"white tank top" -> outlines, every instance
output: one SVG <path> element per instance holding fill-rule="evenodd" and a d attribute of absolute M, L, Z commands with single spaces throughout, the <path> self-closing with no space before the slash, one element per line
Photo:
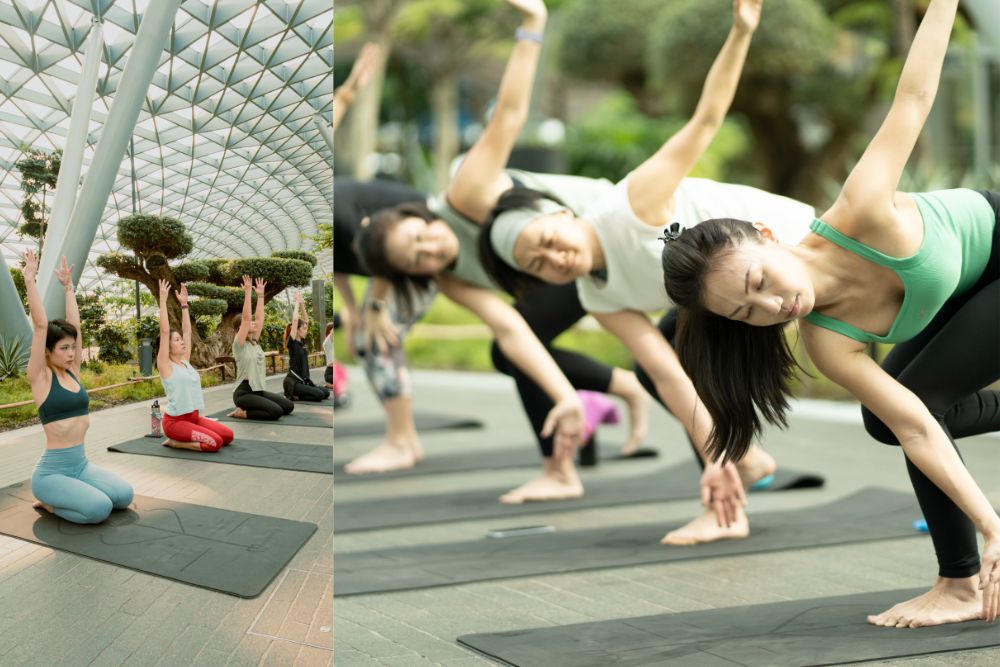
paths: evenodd
<path fill-rule="evenodd" d="M 585 211 L 581 218 L 594 228 L 605 256 L 607 280 L 589 276 L 577 279 L 578 293 L 583 306 L 588 312 L 605 313 L 632 310 L 643 312 L 661 311 L 673 306 L 664 289 L 661 258 L 663 229 L 646 224 L 636 216 L 629 202 L 626 176 L 614 189 Z M 746 186 L 726 184 L 699 178 L 684 178 L 674 194 L 675 211 L 673 220 L 685 228 L 715 218 L 734 218 L 767 224 L 780 242 L 796 246 L 809 232 L 809 226 L 816 215 L 813 207 L 791 199 Z"/>
<path fill-rule="evenodd" d="M 167 401 L 164 411 L 169 416 L 176 417 L 190 413 L 196 410 L 204 411 L 204 403 L 200 374 L 189 362 L 185 361 L 179 364 L 172 361 L 172 373 L 169 379 L 161 378 L 161 382 L 165 390 Z"/>

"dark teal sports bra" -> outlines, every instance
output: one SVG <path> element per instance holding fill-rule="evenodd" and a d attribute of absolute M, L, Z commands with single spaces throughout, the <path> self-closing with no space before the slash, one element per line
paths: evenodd
<path fill-rule="evenodd" d="M 78 379 L 67 369 L 68 374 L 80 385 L 80 390 L 76 392 L 69 391 L 60 384 L 55 372 L 52 372 L 52 382 L 49 393 L 44 402 L 40 405 L 38 410 L 41 423 L 46 424 L 57 421 L 89 414 L 89 396 Z"/>

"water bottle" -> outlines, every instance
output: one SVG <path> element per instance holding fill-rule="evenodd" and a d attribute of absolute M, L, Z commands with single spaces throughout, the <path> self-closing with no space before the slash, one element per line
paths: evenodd
<path fill-rule="evenodd" d="M 159 404 L 157 398 L 152 405 L 151 412 L 151 436 L 159 437 L 163 435 L 161 426 L 162 422 L 162 417 Z"/>

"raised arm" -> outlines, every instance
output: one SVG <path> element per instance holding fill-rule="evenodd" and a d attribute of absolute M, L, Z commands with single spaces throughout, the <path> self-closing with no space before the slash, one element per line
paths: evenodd
<path fill-rule="evenodd" d="M 944 60 L 959 0 L 932 0 L 916 34 L 905 62 L 891 107 L 879 130 L 852 171 L 831 211 L 843 212 L 851 218 L 865 221 L 880 222 L 894 215 L 893 198 L 903 171 L 934 103 Z"/>
<path fill-rule="evenodd" d="M 255 320 L 257 327 L 257 337 L 260 338 L 263 329 L 265 316 L 265 297 L 266 282 L 262 279 L 257 279 L 254 284 L 257 300 L 256 305 Z"/>
<path fill-rule="evenodd" d="M 299 309 L 301 298 L 300 293 L 296 293 L 294 298 L 292 319 L 291 322 L 291 326 L 289 330 L 289 337 L 293 340 L 299 340 L 298 334 L 299 320 L 300 322 Z"/>
<path fill-rule="evenodd" d="M 555 433 L 555 451 L 558 458 L 570 456 L 579 443 L 583 430 L 583 419 L 582 404 L 573 387 L 542 344 L 520 314 L 492 291 L 470 285 L 450 277 L 438 278 L 438 285 L 443 293 L 458 304 L 467 308 L 483 320 L 494 332 L 497 344 L 507 358 L 539 385 L 556 405 L 549 414 L 541 434 L 544 438 Z"/>
<path fill-rule="evenodd" d="M 707 75 L 698 104 L 690 120 L 652 156 L 634 170 L 629 180 L 628 192 L 631 205 L 638 218 L 651 225 L 660 226 L 670 223 L 668 218 L 675 190 L 701 157 L 721 127 L 732 103 L 741 75 L 752 36 L 759 22 L 762 0 L 733 0 L 733 24 L 727 39 Z"/>
<path fill-rule="evenodd" d="M 236 339 L 240 345 L 244 345 L 249 332 L 252 320 L 251 315 L 252 311 L 251 306 L 251 294 L 253 287 L 251 278 L 247 275 L 242 275 L 242 287 L 244 291 L 244 301 L 241 316 L 241 323 L 236 335 Z"/>
<path fill-rule="evenodd" d="M 516 35 L 517 41 L 503 74 L 494 111 L 483 132 L 463 160 L 447 191 L 449 203 L 470 219 L 480 222 L 485 220 L 500 194 L 511 187 L 513 183 L 503 170 L 528 117 L 531 93 L 535 78 L 541 47 L 541 39 L 547 19 L 547 10 L 542 0 L 504 0 L 520 11 L 523 18 L 521 26 Z"/>
<path fill-rule="evenodd" d="M 332 113 L 332 131 L 336 132 L 348 108 L 352 104 L 357 93 L 366 86 L 377 66 L 380 53 L 377 45 L 373 43 L 367 43 L 361 50 L 346 81 L 334 91 L 334 101 Z"/>
<path fill-rule="evenodd" d="M 43 302 L 36 283 L 38 264 L 38 258 L 32 250 L 27 250 L 24 254 L 25 265 L 23 271 L 25 281 L 28 304 L 33 328 L 32 342 L 27 370 L 27 380 L 33 385 L 45 377 L 44 371 L 46 367 L 45 356 L 45 350 L 48 322 L 44 309 Z"/>
<path fill-rule="evenodd" d="M 159 336 L 160 340 L 156 363 L 159 374 L 162 379 L 169 379 L 172 375 L 172 368 L 169 355 L 170 343 L 170 328 L 167 302 L 169 297 L 170 287 L 169 281 L 160 278 L 159 283 Z"/>
<path fill-rule="evenodd" d="M 75 375 L 79 376 L 82 359 L 82 327 L 72 277 L 74 265 L 68 266 L 64 255 L 61 260 L 60 268 L 55 271 L 56 278 L 63 287 L 65 295 L 65 305 L 66 321 L 76 328 L 77 334 L 75 343 L 76 353 L 70 369 Z"/>
<path fill-rule="evenodd" d="M 184 360 L 189 362 L 192 348 L 192 328 L 189 307 L 187 285 L 181 282 L 181 287 L 179 295 L 179 299 L 181 310 L 182 336 L 185 346 Z"/>

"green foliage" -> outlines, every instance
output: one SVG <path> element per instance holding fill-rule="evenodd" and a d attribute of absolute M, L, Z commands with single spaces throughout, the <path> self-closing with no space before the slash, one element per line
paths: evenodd
<path fill-rule="evenodd" d="M 314 249 L 318 252 L 325 250 L 333 250 L 333 224 L 321 223 L 317 225 L 317 235 L 305 237 L 314 241 Z"/>
<path fill-rule="evenodd" d="M 102 303 L 100 292 L 96 294 L 77 294 L 77 300 L 78 308 L 80 315 L 82 330 L 83 342 L 86 347 L 94 338 L 95 332 L 106 323 L 106 315 L 104 306 Z"/>
<path fill-rule="evenodd" d="M 25 194 L 21 207 L 23 224 L 18 229 L 19 236 L 29 236 L 40 240 L 44 236 L 47 219 L 48 208 L 45 203 L 47 192 L 55 187 L 61 162 L 61 149 L 49 154 L 40 150 L 25 150 L 25 156 L 15 163 L 21 177 L 20 188 Z"/>
<path fill-rule="evenodd" d="M 261 332 L 260 341 L 263 348 L 269 351 L 281 351 L 283 348 L 283 337 L 285 322 L 266 318 Z"/>
<path fill-rule="evenodd" d="M 313 268 L 308 262 L 297 259 L 269 258 L 243 258 L 228 261 L 219 268 L 226 284 L 239 285 L 242 275 L 249 275 L 255 278 L 261 278 L 271 285 L 280 285 L 301 287 L 309 285 L 311 281 Z"/>
<path fill-rule="evenodd" d="M 10 378 L 16 378 L 20 376 L 23 367 L 27 364 L 28 356 L 30 351 L 21 338 L 17 337 L 8 339 L 0 335 L 0 381 Z"/>
<path fill-rule="evenodd" d="M 202 282 L 193 282 L 188 284 L 188 290 L 189 294 L 210 299 L 221 300 L 227 303 L 228 307 L 237 309 L 241 308 L 244 300 L 244 293 L 241 288 L 233 287 L 224 287 Z"/>
<path fill-rule="evenodd" d="M 119 244 L 145 259 L 157 256 L 168 259 L 176 258 L 190 253 L 194 246 L 193 239 L 183 224 L 178 220 L 163 216 L 136 214 L 119 219 L 117 229 L 117 237 Z"/>
<path fill-rule="evenodd" d="M 123 364 L 129 362 L 132 358 L 132 347 L 128 327 L 118 322 L 110 322 L 99 328 L 95 334 L 95 340 L 100 348 L 99 359 L 103 362 L 110 364 Z"/>
<path fill-rule="evenodd" d="M 310 263 L 314 267 L 317 265 L 318 261 L 316 256 L 312 253 L 304 251 L 294 250 L 284 250 L 280 251 L 272 252 L 272 257 L 279 258 L 303 260 Z"/>
<path fill-rule="evenodd" d="M 230 260 L 221 258 L 214 258 L 212 259 L 198 260 L 208 268 L 209 272 L 205 282 L 216 284 L 223 284 L 227 282 L 223 269 Z M 240 283 L 238 279 L 234 284 Z"/>
<path fill-rule="evenodd" d="M 196 319 L 204 317 L 219 316 L 223 314 L 229 309 L 226 301 L 219 299 L 203 299 L 191 300 L 189 303 L 190 313 L 192 317 Z"/>
<path fill-rule="evenodd" d="M 587 0 L 571 4 L 564 13 L 558 55 L 560 69 L 573 77 L 590 80 L 598 79 L 622 83 L 631 88 L 642 87 L 647 77 L 646 59 L 650 25 L 663 7 L 669 4 L 658 0 L 630 0 L 627 7 L 623 7 L 621 0 Z"/>
<path fill-rule="evenodd" d="M 205 339 L 211 336 L 213 332 L 217 329 L 221 321 L 221 317 L 217 316 L 203 316 L 201 317 L 194 318 L 194 326 L 200 338 Z"/>
<path fill-rule="evenodd" d="M 144 338 L 155 339 L 159 337 L 159 318 L 151 315 L 144 315 L 135 326 L 135 340 L 139 341 Z"/>
<path fill-rule="evenodd" d="M 20 269 L 10 267 L 9 269 L 10 275 L 20 299 L 23 307 L 27 310 L 26 287 L 25 279 Z"/>
<path fill-rule="evenodd" d="M 109 273 L 119 276 L 130 271 L 142 270 L 142 264 L 134 259 L 136 258 L 117 252 L 112 252 L 99 256 L 96 261 L 97 266 Z"/>
<path fill-rule="evenodd" d="M 202 260 L 193 260 L 176 265 L 172 269 L 173 275 L 179 282 L 186 283 L 192 283 L 198 281 L 204 281 L 209 279 L 210 271 L 206 262 Z"/>
<path fill-rule="evenodd" d="M 84 362 L 81 365 L 81 369 L 96 374 L 100 374 L 104 372 L 107 366 L 96 358 Z"/>

